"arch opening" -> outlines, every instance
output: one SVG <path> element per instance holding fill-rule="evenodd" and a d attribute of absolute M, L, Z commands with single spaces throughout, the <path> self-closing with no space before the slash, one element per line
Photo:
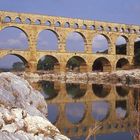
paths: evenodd
<path fill-rule="evenodd" d="M 70 83 L 66 83 L 66 90 L 68 94 L 71 98 L 76 99 L 80 98 L 84 96 L 86 92 L 86 85 L 84 84 L 78 84 Z"/>
<path fill-rule="evenodd" d="M 110 45 L 110 41 L 108 37 L 104 35 L 100 34 L 98 35 L 97 35 L 93 38 L 92 45 L 92 51 L 93 53 L 97 53 L 108 54 L 109 47 Z M 103 27 L 100 27 L 100 30 L 103 30 Z"/>
<path fill-rule="evenodd" d="M 127 49 L 128 39 L 124 36 L 119 36 L 116 41 L 116 54 L 120 54 L 125 55 L 127 54 Z"/>
<path fill-rule="evenodd" d="M 53 51 L 58 50 L 58 44 L 59 40 L 58 36 L 54 31 L 50 30 L 44 30 L 40 32 L 38 36 L 37 49 L 40 50 L 48 50 Z"/>
<path fill-rule="evenodd" d="M 70 122 L 74 124 L 78 124 L 78 123 L 82 122 L 85 116 L 85 104 L 81 103 L 77 103 L 79 102 L 75 103 L 67 103 L 65 107 L 65 110 L 67 118 Z"/>
<path fill-rule="evenodd" d="M 14 50 L 12 49 L 20 50 L 24 50 L 28 49 L 28 37 L 27 35 L 23 30 L 16 27 L 7 27 L 3 29 L 0 32 L 0 48 L 3 49 L 9 49 Z"/>
<path fill-rule="evenodd" d="M 60 66 L 59 62 L 55 57 L 50 55 L 45 55 L 47 56 L 44 56 L 40 59 L 39 60 L 37 66 L 37 70 L 43 71 L 58 72 L 59 72 L 60 68 Z"/>
<path fill-rule="evenodd" d="M 11 18 L 12 17 L 6 16 L 3 21 L 7 23 L 12 21 Z"/>
<path fill-rule="evenodd" d="M 80 72 L 87 72 L 87 65 L 85 61 L 82 57 L 76 56 L 74 56 L 70 58 L 67 63 L 66 67 L 67 71 Z"/>
<path fill-rule="evenodd" d="M 109 95 L 109 94 L 111 90 L 111 86 L 110 85 L 96 84 L 92 84 L 92 89 L 94 93 L 97 97 L 104 98 Z"/>
<path fill-rule="evenodd" d="M 122 58 L 118 60 L 116 65 L 116 69 L 119 70 L 126 70 L 130 68 L 130 65 L 128 60 L 124 58 Z"/>
<path fill-rule="evenodd" d="M 97 58 L 94 62 L 92 66 L 92 71 L 96 71 L 105 72 L 110 72 L 111 70 L 111 65 L 109 61 L 109 60 L 106 59 L 106 58 L 100 57 L 102 58 Z"/>
<path fill-rule="evenodd" d="M 66 42 L 66 50 L 69 52 L 84 52 L 85 51 L 85 47 L 84 47 L 86 42 L 84 36 L 81 34 L 77 32 L 71 32 L 70 34 L 69 32 Z"/>
<path fill-rule="evenodd" d="M 13 71 L 17 72 L 20 71 L 24 71 L 28 69 L 29 67 L 27 60 L 23 57 L 17 54 L 9 54 L 5 56 L 0 59 L 0 71 L 4 72 L 7 71 L 5 72 L 9 71 Z"/>

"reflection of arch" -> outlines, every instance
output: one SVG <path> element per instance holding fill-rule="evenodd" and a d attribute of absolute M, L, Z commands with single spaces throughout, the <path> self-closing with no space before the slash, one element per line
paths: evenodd
<path fill-rule="evenodd" d="M 69 94 L 71 98 L 75 99 L 80 98 L 84 96 L 86 92 L 86 88 L 85 85 L 81 84 L 67 83 L 66 86 L 66 90 L 68 94 L 68 96 Z"/>
<path fill-rule="evenodd" d="M 70 58 L 67 62 L 66 66 L 69 72 L 70 71 L 73 71 L 80 72 L 78 71 L 82 72 L 86 72 L 87 70 L 87 66 L 86 62 L 82 57 L 78 56 L 74 56 Z"/>
<path fill-rule="evenodd" d="M 56 97 L 57 97 L 59 90 L 59 85 L 54 83 L 55 82 L 47 81 L 41 80 L 43 81 L 39 81 L 40 86 L 41 85 L 43 92 L 43 96 L 44 94 L 45 99 L 50 100 Z"/>
<path fill-rule="evenodd" d="M 47 105 L 48 111 L 48 116 L 47 117 L 51 123 L 55 124 L 58 120 L 60 114 L 58 113 L 60 113 L 59 110 L 58 105 L 56 104 L 49 104 Z"/>
<path fill-rule="evenodd" d="M 128 114 L 127 104 L 126 100 L 117 100 L 116 103 L 116 112 L 117 118 L 122 119 L 128 118 L 127 117 L 129 113 Z"/>
<path fill-rule="evenodd" d="M 101 98 L 104 98 L 105 97 L 110 93 L 111 87 L 110 85 L 96 84 L 92 84 L 92 89 L 95 95 Z"/>
<path fill-rule="evenodd" d="M 108 54 L 108 51 L 110 47 L 111 41 L 110 43 L 110 39 L 107 35 L 103 34 L 98 34 L 94 36 L 92 43 L 92 49 L 94 53 L 99 53 Z M 100 30 L 103 30 L 103 28 L 101 25 Z"/>
<path fill-rule="evenodd" d="M 37 66 L 37 70 L 52 70 L 58 72 L 60 68 L 60 64 L 57 58 L 53 56 L 49 55 L 47 55 L 39 59 Z"/>
<path fill-rule="evenodd" d="M 109 116 L 110 112 L 110 107 L 111 109 L 110 103 L 107 101 L 94 101 L 92 104 L 92 115 L 95 120 L 100 121 L 106 120 Z"/>
<path fill-rule="evenodd" d="M 128 38 L 126 36 L 123 35 L 119 36 L 116 40 L 116 54 L 122 54 L 126 55 L 127 53 L 127 45 L 129 42 Z"/>
<path fill-rule="evenodd" d="M 116 64 L 116 69 L 129 69 L 130 67 L 129 61 L 125 58 L 122 58 L 118 60 Z"/>
<path fill-rule="evenodd" d="M 74 124 L 78 124 L 82 122 L 85 118 L 86 111 L 85 108 L 85 104 L 81 103 L 77 103 L 79 102 L 75 103 L 67 103 L 65 106 L 65 110 L 67 118 L 70 122 Z"/>
<path fill-rule="evenodd" d="M 116 90 L 119 96 L 124 97 L 128 95 L 129 91 L 129 87 L 123 86 L 116 86 Z"/>
<path fill-rule="evenodd" d="M 92 66 L 92 70 L 95 71 L 99 71 L 108 72 L 109 71 L 110 73 L 111 69 L 111 64 L 107 58 L 101 57 L 99 58 L 97 58 L 94 62 Z"/>

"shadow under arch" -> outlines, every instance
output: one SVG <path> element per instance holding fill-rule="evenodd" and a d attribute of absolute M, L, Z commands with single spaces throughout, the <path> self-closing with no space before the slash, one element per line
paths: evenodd
<path fill-rule="evenodd" d="M 129 61 L 125 58 L 121 58 L 117 61 L 116 65 L 116 69 L 119 70 L 125 70 L 130 68 L 130 66 Z"/>
<path fill-rule="evenodd" d="M 67 70 L 68 71 L 81 72 L 87 72 L 87 65 L 85 60 L 83 60 L 85 59 L 79 56 L 72 56 L 67 62 L 66 66 Z"/>
<path fill-rule="evenodd" d="M 76 99 L 81 98 L 85 95 L 86 91 L 86 85 L 84 84 L 80 84 L 70 83 L 66 83 L 66 90 L 68 94 L 72 99 Z"/>
<path fill-rule="evenodd" d="M 58 46 L 60 41 L 60 37 L 58 33 L 54 30 L 50 29 L 44 29 L 40 31 L 39 31 L 37 35 L 37 49 L 40 50 L 48 50 L 53 51 L 58 50 Z"/>
<path fill-rule="evenodd" d="M 127 49 L 129 41 L 129 40 L 125 35 L 121 35 L 117 37 L 116 42 L 116 54 L 120 54 L 125 55 L 127 54 Z"/>
<path fill-rule="evenodd" d="M 129 93 L 129 87 L 125 86 L 116 86 L 116 90 L 118 95 L 122 97 L 124 97 L 128 95 Z"/>
<path fill-rule="evenodd" d="M 109 94 L 111 90 L 111 86 L 110 85 L 96 84 L 92 84 L 92 89 L 94 93 L 97 97 L 104 98 L 109 95 Z"/>
<path fill-rule="evenodd" d="M 54 82 L 50 81 L 49 81 L 42 80 L 38 82 L 41 86 L 41 90 L 43 95 L 46 100 L 50 100 L 55 98 L 55 96 L 56 98 L 60 90 L 60 88 L 58 84 Z"/>
<path fill-rule="evenodd" d="M 23 71 L 28 70 L 29 66 L 29 64 L 27 60 L 25 60 L 27 59 L 22 56 L 18 54 L 11 54 L 13 53 L 9 54 L 11 53 L 5 55 L 1 58 L 0 59 L 0 60 L 2 64 L 3 62 L 2 63 L 3 59 L 9 56 L 9 57 L 14 56 L 15 56 L 21 60 L 20 62 L 14 59 L 16 58 L 13 58 L 13 60 L 11 59 L 9 60 L 16 61 L 13 63 L 13 66 L 15 67 L 11 68 L 11 70 L 16 71 Z M 8 59 L 9 64 L 10 62 Z"/>
<path fill-rule="evenodd" d="M 110 72 L 112 68 L 111 69 L 111 64 L 109 60 L 108 59 L 104 57 L 99 57 L 101 58 L 97 58 L 94 62 L 92 66 L 92 71 L 96 71 L 105 72 Z"/>
<path fill-rule="evenodd" d="M 60 64 L 57 58 L 51 55 L 46 55 L 42 57 L 38 60 L 37 69 L 38 70 L 42 70 L 46 71 L 59 72 L 60 70 Z"/>

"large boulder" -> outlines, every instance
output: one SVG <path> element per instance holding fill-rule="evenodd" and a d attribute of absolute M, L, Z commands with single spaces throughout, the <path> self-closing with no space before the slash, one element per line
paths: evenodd
<path fill-rule="evenodd" d="M 45 101 L 43 96 L 37 91 L 33 89 L 27 81 L 11 73 L 1 73 L 0 76 L 0 139 L 3 140 L 54 140 L 68 140 L 68 138 L 62 135 L 57 128 L 50 123 L 46 117 L 47 117 L 47 105 Z"/>

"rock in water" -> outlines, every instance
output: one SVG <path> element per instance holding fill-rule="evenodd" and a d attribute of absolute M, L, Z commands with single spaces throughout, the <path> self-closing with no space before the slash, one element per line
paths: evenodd
<path fill-rule="evenodd" d="M 43 96 L 37 91 L 32 88 L 27 81 L 11 73 L 1 73 L 0 76 L 0 140 L 69 140 L 69 139 L 60 133 L 58 129 L 49 122 L 46 117 L 47 117 L 47 105 L 45 101 Z"/>

